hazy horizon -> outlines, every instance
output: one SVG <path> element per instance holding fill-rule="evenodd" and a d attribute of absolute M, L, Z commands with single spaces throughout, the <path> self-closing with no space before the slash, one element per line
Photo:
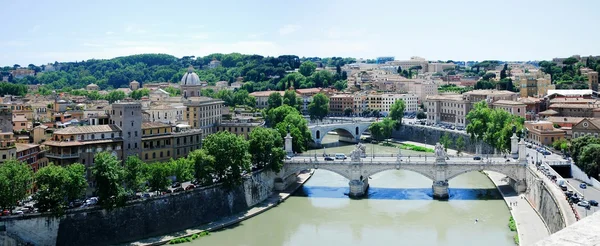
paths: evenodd
<path fill-rule="evenodd" d="M 4 66 L 68 62 L 92 59 L 105 59 L 136 54 L 161 53 L 177 56 L 203 56 L 213 53 L 229 53 L 256 54 L 265 56 L 294 55 L 301 57 L 349 57 L 371 59 L 380 56 L 393 56 L 403 61 L 415 55 L 430 60 L 480 61 L 485 60 L 520 61 L 546 60 L 574 55 L 600 55 L 600 46 L 595 45 L 593 40 L 600 40 L 600 35 L 589 26 L 600 21 L 595 11 L 600 5 L 598 1 L 586 0 L 576 3 L 535 0 L 529 1 L 508 0 L 501 3 L 469 0 L 453 1 L 432 0 L 426 3 L 389 1 L 331 1 L 275 2 L 260 0 L 250 2 L 222 1 L 193 1 L 148 3 L 140 0 L 124 1 L 81 2 L 61 0 L 31 4 L 10 0 L 0 3 L 0 8 L 4 10 L 4 18 L 16 24 L 5 26 L 0 43 L 0 64 Z"/>

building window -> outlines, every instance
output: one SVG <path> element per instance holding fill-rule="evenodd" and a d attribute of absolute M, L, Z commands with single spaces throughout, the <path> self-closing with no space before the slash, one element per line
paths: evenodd
<path fill-rule="evenodd" d="M 167 151 L 167 154 L 166 154 L 168 158 L 170 155 L 170 151 Z"/>
<path fill-rule="evenodd" d="M 136 130 L 134 133 L 135 137 L 139 136 L 138 135 L 138 132 Z"/>
<path fill-rule="evenodd" d="M 134 148 L 138 149 L 136 148 L 138 148 L 137 143 L 134 143 Z"/>
<path fill-rule="evenodd" d="M 128 149 L 131 149 L 131 144 L 129 142 L 128 147 Z"/>
<path fill-rule="evenodd" d="M 104 139 L 105 137 L 105 135 L 103 134 L 101 134 L 101 138 Z"/>
<path fill-rule="evenodd" d="M 146 152 L 145 157 L 146 161 L 148 158 L 148 154 Z"/>
<path fill-rule="evenodd" d="M 131 124 L 132 128 L 134 126 L 134 122 L 132 120 Z"/>
<path fill-rule="evenodd" d="M 120 116 L 122 116 L 122 111 L 120 111 Z"/>
<path fill-rule="evenodd" d="M 152 157 L 153 159 L 156 158 L 156 153 L 152 153 Z"/>
<path fill-rule="evenodd" d="M 161 150 L 160 155 L 161 159 L 163 156 L 163 152 Z"/>

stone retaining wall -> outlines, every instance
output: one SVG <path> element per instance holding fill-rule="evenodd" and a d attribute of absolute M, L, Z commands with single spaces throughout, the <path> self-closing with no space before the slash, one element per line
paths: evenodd
<path fill-rule="evenodd" d="M 227 191 L 218 185 L 150 199 L 132 203 L 120 208 L 109 211 L 101 209 L 83 209 L 79 211 L 72 211 L 60 218 L 52 218 L 39 215 L 6 219 L 1 220 L 0 224 L 6 225 L 7 234 L 18 237 L 21 241 L 30 242 L 37 246 L 48 245 L 108 245 L 122 243 L 180 231 L 244 211 L 269 197 L 272 193 L 275 175 L 271 172 L 256 172 L 241 185 L 231 190 Z"/>
<path fill-rule="evenodd" d="M 541 216 L 551 233 L 554 233 L 566 227 L 565 217 L 562 213 L 558 203 L 557 198 L 552 195 L 552 193 L 543 181 L 531 170 L 527 168 L 526 177 L 528 188 L 525 194 L 524 194 L 534 208 Z"/>

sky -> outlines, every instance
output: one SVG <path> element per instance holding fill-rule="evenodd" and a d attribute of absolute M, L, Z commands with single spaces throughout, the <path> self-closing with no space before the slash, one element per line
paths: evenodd
<path fill-rule="evenodd" d="M 373 0 L 295 0 L 279 1 L 275 0 L 151 1 L 132 0 L 68 1 L 62 0 L 25 2 L 14 0 L 0 0 L 0 6 L 4 23 L 0 37 L 0 66 L 22 65 L 110 58 L 140 53 L 164 53 L 178 56 L 202 56 L 214 53 L 238 53 L 271 56 L 291 54 L 300 56 L 374 58 L 380 56 L 395 56 L 398 61 L 418 56 L 431 60 L 543 60 L 574 55 L 600 55 L 600 33 L 596 30 L 599 19 L 600 0 L 563 1 L 553 0 L 511 0 L 497 1 L 467 0 L 431 0 L 427 1 Z"/>

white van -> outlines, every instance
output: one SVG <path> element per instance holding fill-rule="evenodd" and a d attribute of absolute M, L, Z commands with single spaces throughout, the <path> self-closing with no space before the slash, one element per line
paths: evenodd
<path fill-rule="evenodd" d="M 336 153 L 335 155 L 335 159 L 338 160 L 345 160 L 347 158 L 345 154 L 340 153 Z"/>

